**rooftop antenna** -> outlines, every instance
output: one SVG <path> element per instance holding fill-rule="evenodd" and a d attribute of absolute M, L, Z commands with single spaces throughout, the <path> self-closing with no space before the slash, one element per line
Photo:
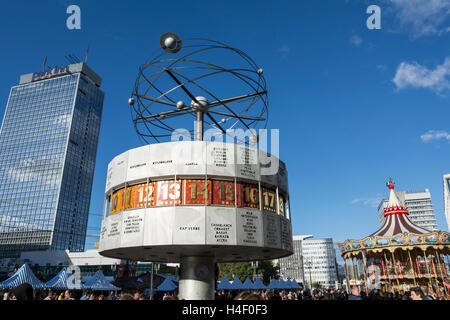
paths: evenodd
<path fill-rule="evenodd" d="M 46 56 L 43 63 L 43 71 L 44 73 L 46 69 L 47 57 L 47 56 Z"/>
<path fill-rule="evenodd" d="M 90 46 L 88 46 L 86 51 L 85 62 L 86 64 L 87 62 L 90 48 Z"/>

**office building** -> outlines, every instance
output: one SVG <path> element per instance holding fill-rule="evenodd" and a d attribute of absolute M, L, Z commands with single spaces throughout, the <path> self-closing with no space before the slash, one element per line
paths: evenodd
<path fill-rule="evenodd" d="M 438 231 L 437 224 L 432 203 L 431 195 L 428 189 L 423 190 L 415 191 L 403 191 L 395 192 L 398 198 L 405 206 L 409 213 L 408 217 L 414 224 L 430 231 L 431 232 Z M 378 212 L 379 216 L 380 224 L 383 225 L 385 217 L 384 216 L 384 212 L 388 204 L 388 200 L 382 200 L 378 208 Z"/>
<path fill-rule="evenodd" d="M 336 251 L 334 246 L 333 239 L 329 238 L 323 239 L 307 239 L 302 242 L 302 247 L 304 268 L 305 280 L 309 283 L 319 283 L 323 288 L 335 287 L 338 281 L 338 274 L 336 258 Z"/>
<path fill-rule="evenodd" d="M 293 236 L 293 244 L 294 254 L 290 256 L 285 258 L 279 259 L 280 274 L 281 278 L 286 279 L 295 279 L 296 282 L 300 283 L 304 283 L 304 273 L 302 257 L 302 241 L 309 238 L 314 237 L 311 235 L 302 235 L 298 236 Z"/>
<path fill-rule="evenodd" d="M 332 238 L 320 239 L 312 239 L 313 236 L 294 236 L 294 255 L 286 258 L 280 259 L 280 273 L 282 278 L 287 279 L 296 279 L 297 282 L 306 284 L 319 283 L 323 288 L 335 287 L 338 281 L 338 273 L 336 259 L 336 252 Z"/>
<path fill-rule="evenodd" d="M 20 76 L 20 85 L 12 87 L 6 109 L 0 133 L 0 258 L 19 257 L 21 252 L 37 250 L 68 250 L 76 252 L 84 251 L 93 178 L 104 96 L 100 88 L 102 79 L 83 62 L 64 67 Z"/>

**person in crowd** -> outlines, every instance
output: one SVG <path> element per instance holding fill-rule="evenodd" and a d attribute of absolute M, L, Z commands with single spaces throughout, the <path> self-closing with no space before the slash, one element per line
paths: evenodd
<path fill-rule="evenodd" d="M 224 291 L 218 291 L 216 295 L 216 300 L 221 301 L 225 300 L 226 298 Z"/>
<path fill-rule="evenodd" d="M 70 290 L 66 290 L 64 293 L 64 300 L 76 300 L 72 297 L 73 293 Z"/>
<path fill-rule="evenodd" d="M 365 291 L 362 291 L 360 294 L 362 300 L 367 300 L 367 295 Z"/>
<path fill-rule="evenodd" d="M 262 300 L 260 295 L 254 293 L 249 291 L 244 291 L 239 294 L 239 295 L 234 298 L 234 300 Z"/>
<path fill-rule="evenodd" d="M 410 293 L 411 292 L 404 292 L 402 298 L 401 296 L 401 300 L 411 300 Z"/>
<path fill-rule="evenodd" d="M 51 290 L 49 290 L 48 295 L 43 299 L 46 300 L 55 300 L 55 298 L 56 294 Z"/>
<path fill-rule="evenodd" d="M 116 296 L 114 291 L 111 291 L 106 299 L 107 300 L 117 300 L 117 296 Z"/>
<path fill-rule="evenodd" d="M 272 297 L 269 298 L 269 300 L 282 300 L 282 299 L 279 292 L 276 289 L 273 293 Z"/>
<path fill-rule="evenodd" d="M 348 300 L 356 301 L 357 300 L 362 300 L 360 293 L 360 291 L 358 287 L 352 287 L 351 292 L 352 293 L 348 296 Z"/>
<path fill-rule="evenodd" d="M 81 295 L 80 301 L 85 301 L 89 300 L 89 292 L 85 290 L 84 292 L 83 290 L 82 297 Z"/>
<path fill-rule="evenodd" d="M 292 291 L 288 291 L 290 292 L 285 296 L 285 300 L 294 300 L 293 294 Z"/>
<path fill-rule="evenodd" d="M 133 296 L 129 294 L 123 294 L 120 298 L 119 300 L 134 300 Z"/>
<path fill-rule="evenodd" d="M 411 299 L 414 300 L 424 300 L 424 294 L 421 288 L 419 287 L 414 287 L 410 289 Z"/>
<path fill-rule="evenodd" d="M 24 283 L 17 287 L 13 290 L 13 293 L 15 300 L 33 300 L 33 288 L 30 284 L 26 283 Z"/>
<path fill-rule="evenodd" d="M 142 301 L 146 300 L 146 297 L 144 293 L 140 293 L 137 300 Z"/>
<path fill-rule="evenodd" d="M 332 300 L 331 295 L 330 293 L 326 292 L 325 292 L 322 297 L 322 300 Z"/>
<path fill-rule="evenodd" d="M 306 300 L 307 301 L 312 300 L 312 298 L 311 294 L 309 290 L 304 290 L 303 292 L 303 296 L 302 300 Z"/>
<path fill-rule="evenodd" d="M 9 292 L 5 292 L 3 295 L 3 300 L 5 301 L 10 300 L 10 297 L 11 293 Z"/>

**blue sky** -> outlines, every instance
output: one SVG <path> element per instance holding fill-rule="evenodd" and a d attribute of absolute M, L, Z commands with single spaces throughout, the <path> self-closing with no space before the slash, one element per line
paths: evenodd
<path fill-rule="evenodd" d="M 365 1 L 361 0 L 243 1 L 55 1 L 5 1 L 0 12 L 0 32 L 1 44 L 0 113 L 4 113 L 11 85 L 18 85 L 19 75 L 38 71 L 46 55 L 49 65 L 66 65 L 65 55 L 72 53 L 83 59 L 87 46 L 91 48 L 88 64 L 104 79 L 102 87 L 106 94 L 94 181 L 88 234 L 99 234 L 107 165 L 118 154 L 141 145 L 133 128 L 127 102 L 140 65 L 159 47 L 159 36 L 168 31 L 177 33 L 183 38 L 200 37 L 218 40 L 245 51 L 264 69 L 269 88 L 270 112 L 269 128 L 280 128 L 281 157 L 288 165 L 294 234 L 313 234 L 317 237 L 332 237 L 337 241 L 369 235 L 379 227 L 376 207 L 378 199 L 389 196 L 384 182 L 392 175 L 399 190 L 430 189 L 439 229 L 447 230 L 444 216 L 442 174 L 450 172 L 450 22 L 450 0 L 401 0 Z M 66 27 L 66 8 L 71 4 L 79 5 L 82 13 L 81 30 L 70 31 Z M 372 4 L 381 6 L 382 30 L 368 30 L 366 8 Z M 95 239 L 87 238 L 87 248 L 92 248 Z"/>

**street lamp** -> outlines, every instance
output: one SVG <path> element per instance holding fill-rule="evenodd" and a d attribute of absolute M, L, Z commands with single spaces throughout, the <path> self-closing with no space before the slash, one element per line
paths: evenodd
<path fill-rule="evenodd" d="M 256 271 L 258 267 L 259 266 L 258 261 L 253 261 L 252 260 L 251 265 L 253 268 L 253 281 L 256 281 L 256 275 L 257 277 Z"/>
<path fill-rule="evenodd" d="M 312 263 L 312 259 L 308 259 L 303 263 L 305 263 L 309 270 L 309 275 L 310 279 L 309 284 L 309 289 L 312 290 L 312 274 L 311 276 L 313 261 Z"/>
<path fill-rule="evenodd" d="M 154 272 L 158 273 L 159 269 L 159 265 L 157 262 L 155 267 L 155 262 L 152 262 L 151 265 L 151 269 L 150 286 L 150 300 L 153 300 L 154 290 Z"/>

